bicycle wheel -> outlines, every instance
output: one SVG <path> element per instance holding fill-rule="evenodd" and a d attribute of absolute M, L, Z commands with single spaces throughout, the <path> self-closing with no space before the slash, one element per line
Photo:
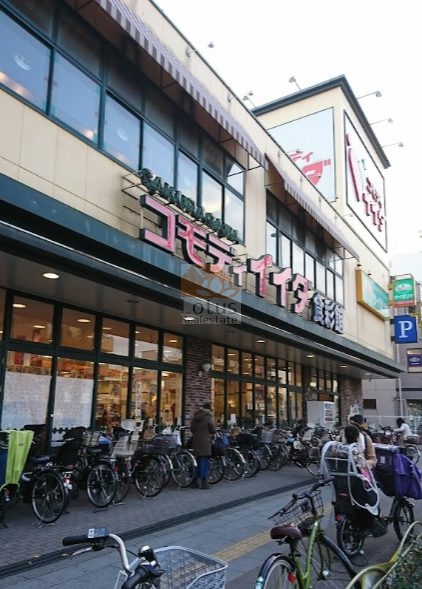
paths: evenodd
<path fill-rule="evenodd" d="M 244 475 L 245 469 L 245 462 L 240 452 L 234 448 L 230 447 L 225 450 L 222 462 L 223 462 L 224 466 L 223 476 L 226 480 L 233 481 L 237 480 Z"/>
<path fill-rule="evenodd" d="M 294 586 L 289 577 L 294 573 L 294 566 L 286 556 L 278 554 L 274 554 L 268 557 L 261 567 L 255 585 L 255 589 L 292 589 Z"/>
<path fill-rule="evenodd" d="M 245 478 L 249 478 L 255 476 L 259 470 L 260 462 L 259 464 L 259 459 L 255 451 L 248 449 L 244 448 L 239 450 L 243 457 L 245 462 L 245 467 L 244 474 Z"/>
<path fill-rule="evenodd" d="M 166 484 L 167 474 L 160 460 L 154 455 L 143 455 L 137 460 L 133 475 L 136 488 L 139 493 L 146 498 L 156 497 L 162 490 Z"/>
<path fill-rule="evenodd" d="M 260 470 L 266 470 L 269 468 L 269 464 L 271 459 L 271 451 L 268 445 L 261 445 L 256 451 L 259 459 L 260 465 Z"/>
<path fill-rule="evenodd" d="M 348 515 L 344 515 L 341 520 L 337 524 L 337 546 L 350 558 L 351 558 L 359 554 L 363 547 L 365 537 L 363 531 L 354 525 L 352 518 Z"/>
<path fill-rule="evenodd" d="M 104 508 L 109 506 L 113 502 L 117 488 L 117 479 L 111 464 L 107 462 L 100 462 L 100 463 L 93 465 L 88 472 L 86 490 L 89 501 L 97 508 Z"/>
<path fill-rule="evenodd" d="M 316 453 L 311 452 L 306 459 L 305 465 L 306 469 L 311 475 L 315 476 L 319 476 L 321 472 L 321 463 L 319 453 L 314 452 Z M 315 448 L 311 448 L 311 450 L 315 450 L 319 451 Z"/>
<path fill-rule="evenodd" d="M 62 479 L 60 475 L 54 471 L 45 470 L 39 473 L 33 473 L 33 479 L 31 491 L 31 506 L 34 513 L 40 522 L 48 524 L 55 522 L 63 513 L 68 502 L 68 491 L 65 487 Z"/>
<path fill-rule="evenodd" d="M 353 569 L 348 559 L 344 554 L 334 543 L 331 539 L 321 533 L 317 538 L 314 545 L 310 565 L 309 577 L 311 589 L 338 589 L 347 585 L 356 573 Z M 361 585 L 356 584 L 356 589 Z"/>
<path fill-rule="evenodd" d="M 224 465 L 222 457 L 212 457 L 209 460 L 208 484 L 215 484 L 221 481 L 223 477 Z"/>
<path fill-rule="evenodd" d="M 271 455 L 268 467 L 270 471 L 276 471 L 280 470 L 285 463 L 286 459 L 281 445 L 277 444 L 271 445 Z"/>
<path fill-rule="evenodd" d="M 182 488 L 185 488 L 191 485 L 196 475 L 196 461 L 190 452 L 186 450 L 180 449 L 177 452 L 173 453 L 170 457 L 173 466 L 172 473 L 172 478 L 176 485 Z"/>
<path fill-rule="evenodd" d="M 116 479 L 116 491 L 115 496 L 113 502 L 118 503 L 122 502 L 127 496 L 129 492 L 130 488 L 131 479 L 130 472 L 130 466 L 126 460 L 121 458 L 117 458 L 114 468 Z"/>
<path fill-rule="evenodd" d="M 411 503 L 405 499 L 398 499 L 394 499 L 395 504 L 392 509 L 393 525 L 396 534 L 398 539 L 401 540 L 409 526 L 415 521 L 414 511 Z"/>

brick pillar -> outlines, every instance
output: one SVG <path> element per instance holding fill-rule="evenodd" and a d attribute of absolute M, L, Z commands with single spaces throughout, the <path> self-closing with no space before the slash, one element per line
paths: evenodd
<path fill-rule="evenodd" d="M 186 353 L 185 360 L 185 391 L 184 424 L 189 425 L 195 410 L 202 404 L 206 402 L 212 402 L 211 395 L 211 379 L 209 374 L 203 373 L 199 377 L 199 373 L 203 364 L 212 362 L 212 347 L 210 342 L 202 338 L 191 336 L 185 337 L 185 349 Z"/>
<path fill-rule="evenodd" d="M 360 379 L 349 378 L 340 377 L 338 382 L 339 388 L 340 416 L 341 425 L 344 425 L 349 415 L 350 409 L 353 405 L 358 405 L 362 412 L 362 383 Z"/>

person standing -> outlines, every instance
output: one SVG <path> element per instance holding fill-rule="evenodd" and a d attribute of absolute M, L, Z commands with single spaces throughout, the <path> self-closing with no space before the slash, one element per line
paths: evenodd
<path fill-rule="evenodd" d="M 371 469 L 375 468 L 377 463 L 377 459 L 375 449 L 372 440 L 365 430 L 364 420 L 362 414 L 357 414 L 349 417 L 349 424 L 357 426 L 359 433 L 359 443 L 362 450 L 368 467 Z"/>
<path fill-rule="evenodd" d="M 400 434 L 401 439 L 405 442 L 408 437 L 412 436 L 412 433 L 410 428 L 403 418 L 402 419 L 401 417 L 396 420 L 397 428 L 392 431 L 395 433 Z"/>
<path fill-rule="evenodd" d="M 194 451 L 198 467 L 196 483 L 196 487 L 202 489 L 209 489 L 210 486 L 208 482 L 209 460 L 212 454 L 212 436 L 216 434 L 216 428 L 211 407 L 211 403 L 205 402 L 194 414 L 191 422 L 192 442 L 192 447 Z"/>

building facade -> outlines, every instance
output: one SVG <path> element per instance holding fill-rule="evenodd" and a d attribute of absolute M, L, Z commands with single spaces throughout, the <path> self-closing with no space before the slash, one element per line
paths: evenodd
<path fill-rule="evenodd" d="M 188 423 L 198 403 L 212 399 L 218 423 L 248 426 L 262 423 L 292 421 L 307 414 L 309 402 L 320 403 L 327 425 L 345 417 L 352 406 L 360 405 L 362 377 L 395 378 L 403 368 L 395 360 L 381 294 L 387 290 L 385 223 L 379 186 L 358 184 L 362 171 L 354 155 L 365 149 L 371 180 L 383 183 L 382 171 L 388 163 L 344 77 L 275 108 L 253 115 L 151 1 L 95 0 L 81 4 L 74 0 L 0 0 L 1 59 L 0 64 L 0 257 L 3 269 L 0 279 L 0 411 L 2 428 L 19 428 L 26 424 L 46 424 L 49 441 L 76 424 L 109 429 L 126 417 L 173 425 Z M 329 190 L 322 190 L 283 145 L 283 139 L 272 133 L 267 118 L 277 110 L 277 123 L 295 120 L 306 104 L 308 112 L 331 111 L 327 132 L 337 162 Z"/>

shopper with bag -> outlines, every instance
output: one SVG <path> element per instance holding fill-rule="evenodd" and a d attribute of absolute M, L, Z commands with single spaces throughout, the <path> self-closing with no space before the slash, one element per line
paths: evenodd
<path fill-rule="evenodd" d="M 209 460 L 212 454 L 212 445 L 213 437 L 216 433 L 216 426 L 213 417 L 211 403 L 206 402 L 196 411 L 191 422 L 192 442 L 192 447 L 194 451 L 198 467 L 197 477 L 195 487 L 201 489 L 209 489 L 210 486 L 208 482 Z"/>

